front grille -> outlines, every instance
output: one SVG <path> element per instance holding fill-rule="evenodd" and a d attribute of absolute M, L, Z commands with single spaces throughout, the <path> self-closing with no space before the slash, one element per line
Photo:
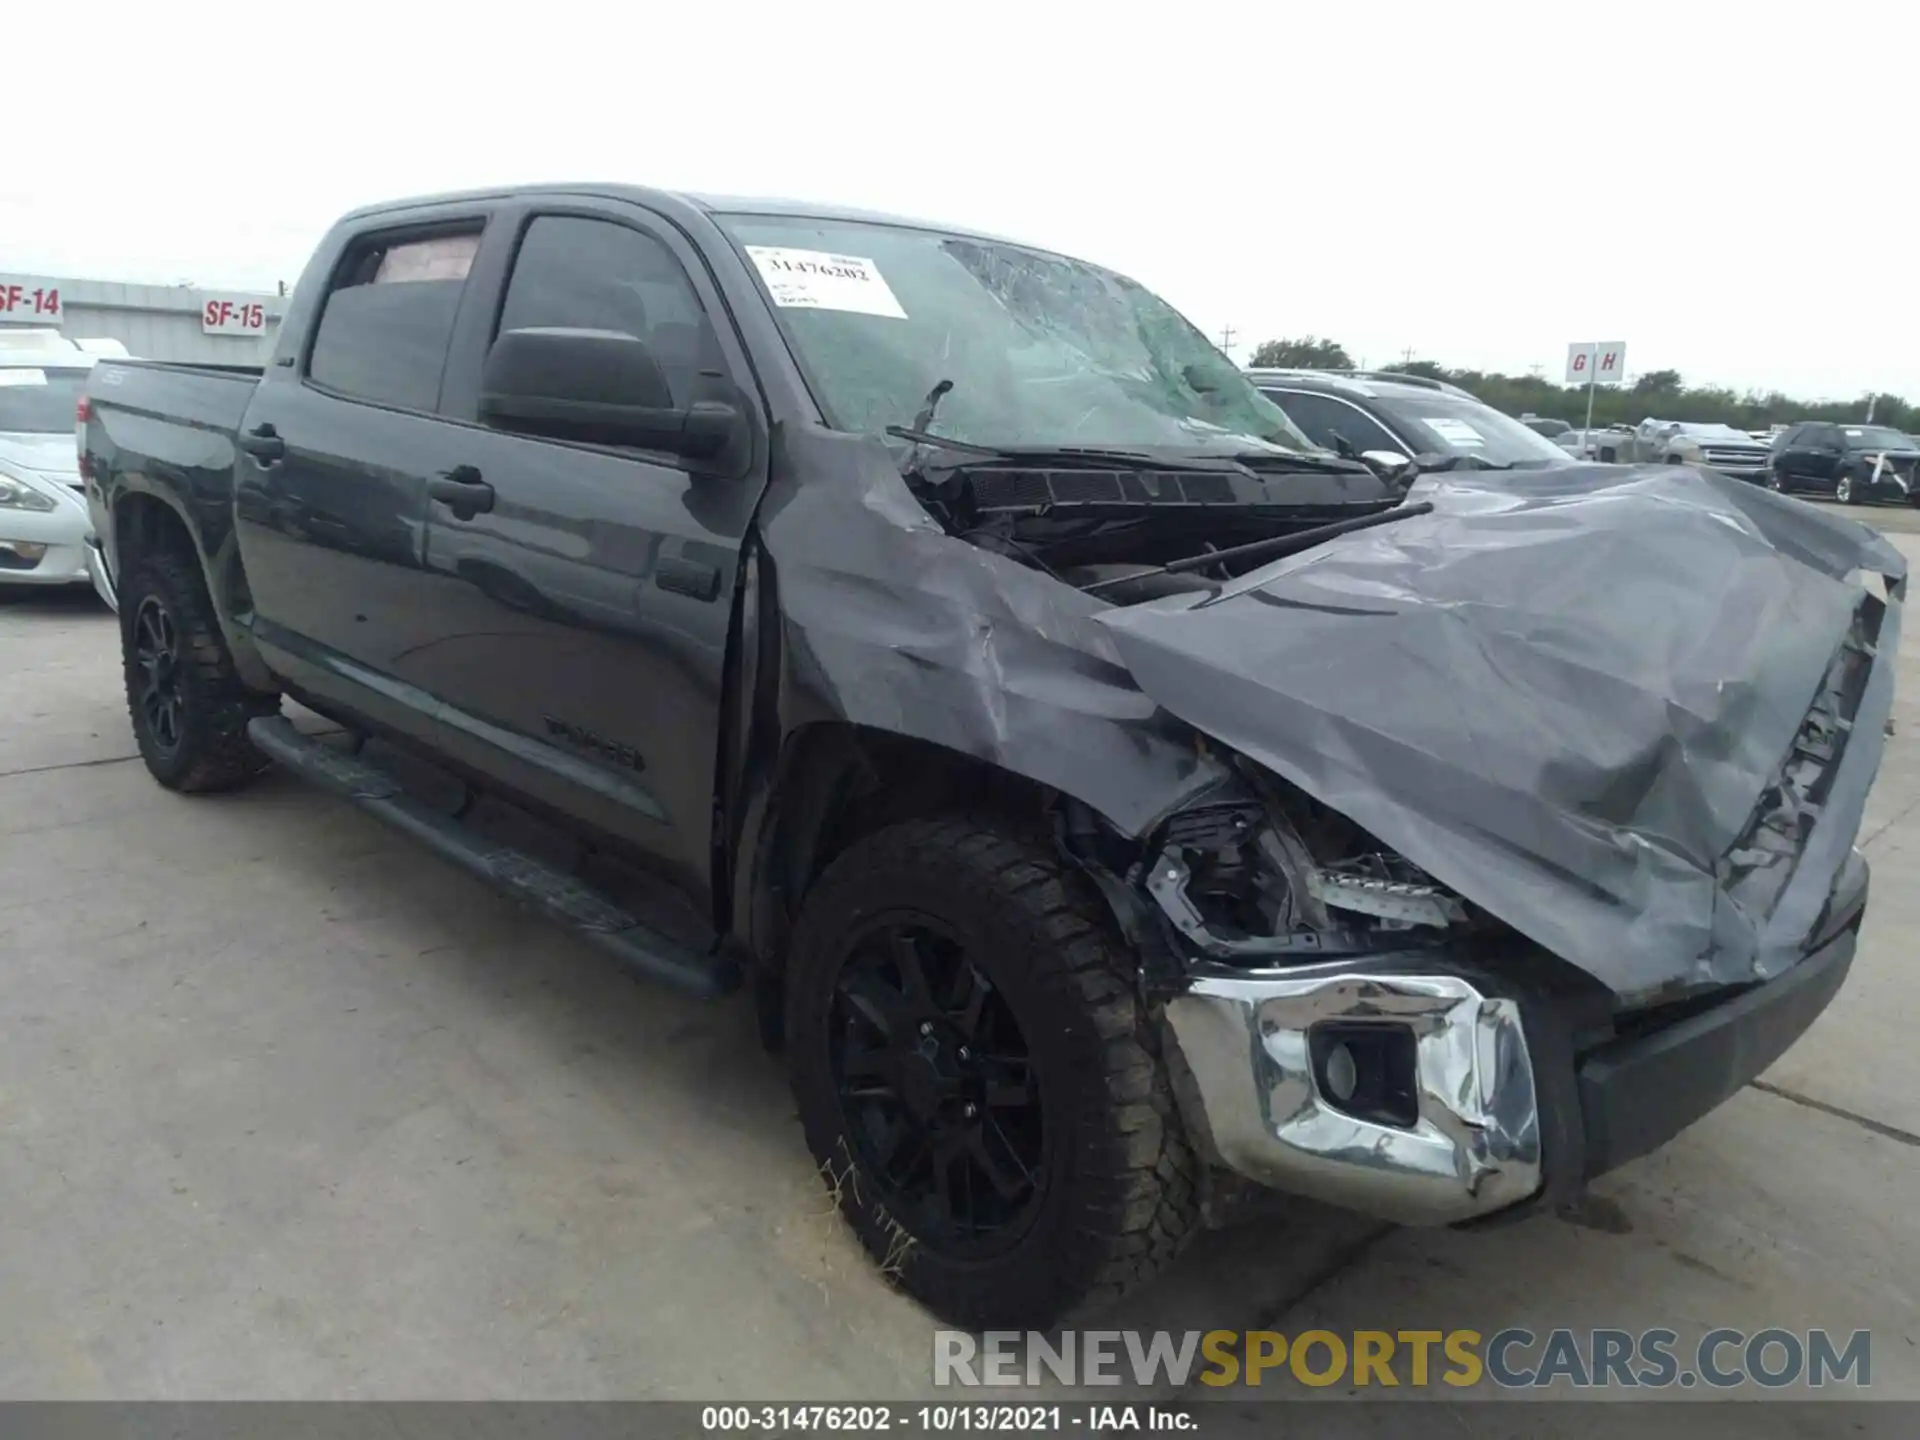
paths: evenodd
<path fill-rule="evenodd" d="M 1766 465 L 1769 459 L 1769 452 L 1761 447 L 1747 449 L 1724 447 L 1705 447 L 1702 452 L 1704 463 L 1709 465 L 1736 468 L 1752 468 Z"/>
<path fill-rule="evenodd" d="M 1856 610 L 1849 632 L 1832 659 L 1820 687 L 1771 783 L 1763 792 L 1747 826 L 1718 866 L 1721 885 L 1753 913 L 1769 914 L 1793 874 L 1806 843 L 1820 817 L 1852 735 L 1854 720 L 1871 672 L 1885 603 L 1868 596 Z"/>

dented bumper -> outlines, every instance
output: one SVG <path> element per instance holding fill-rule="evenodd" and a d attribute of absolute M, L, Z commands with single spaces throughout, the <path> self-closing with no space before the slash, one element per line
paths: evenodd
<path fill-rule="evenodd" d="M 1465 976 L 1437 973 L 1394 974 L 1333 963 L 1284 972 L 1203 971 L 1166 1011 L 1205 1111 L 1194 1127 L 1210 1137 L 1216 1159 L 1256 1184 L 1333 1203 L 1404 1224 L 1434 1224 L 1464 1220 L 1525 1201 L 1542 1188 L 1543 1162 L 1534 1066 L 1517 1000 L 1492 994 Z M 1330 1047 L 1357 1036 L 1361 1025 L 1402 1042 L 1378 1046 L 1378 1063 L 1406 1069 L 1387 1105 L 1369 1103 L 1359 1115 L 1328 1080 Z M 1409 1112 L 1395 1118 L 1389 1110 L 1396 1101 Z"/>
<path fill-rule="evenodd" d="M 1867 894 L 1867 864 L 1855 851 L 1836 885 L 1814 939 L 1798 963 L 1764 983 L 1731 987 L 1662 1015 L 1620 1017 L 1614 1037 L 1579 1051 L 1570 1015 L 1524 976 L 1476 969 L 1466 957 L 1430 952 L 1262 971 L 1202 966 L 1167 1005 L 1166 1017 L 1193 1080 L 1188 1123 L 1208 1143 L 1212 1159 L 1255 1183 L 1409 1225 L 1454 1224 L 1577 1192 L 1583 1182 L 1655 1149 L 1728 1099 L 1773 1063 L 1823 1012 L 1849 972 Z M 1352 1069 L 1335 1063 L 1339 1047 L 1345 1047 Z"/>

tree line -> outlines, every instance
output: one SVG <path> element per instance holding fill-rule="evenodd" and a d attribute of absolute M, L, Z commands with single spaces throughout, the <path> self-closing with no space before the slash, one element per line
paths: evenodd
<path fill-rule="evenodd" d="M 1862 423 L 1871 415 L 1873 422 L 1909 432 L 1920 432 L 1920 408 L 1891 393 L 1842 402 L 1798 400 L 1778 391 L 1740 393 L 1726 387 L 1688 386 L 1676 370 L 1658 370 L 1640 374 L 1630 386 L 1598 387 L 1593 400 L 1593 423 L 1632 425 L 1647 417 L 1703 423 L 1724 423 L 1746 431 L 1806 420 Z M 1585 423 L 1589 393 L 1585 386 L 1567 386 L 1543 377 L 1451 368 L 1426 360 L 1415 360 L 1378 368 L 1441 380 L 1468 390 L 1488 404 L 1511 415 L 1531 414 L 1562 419 L 1577 426 Z M 1299 339 L 1270 340 L 1257 347 L 1248 363 L 1255 368 L 1353 369 L 1355 364 L 1345 348 L 1333 340 L 1310 336 Z"/>

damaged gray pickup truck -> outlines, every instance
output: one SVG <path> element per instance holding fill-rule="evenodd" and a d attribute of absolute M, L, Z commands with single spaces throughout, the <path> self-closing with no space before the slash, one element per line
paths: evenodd
<path fill-rule="evenodd" d="M 263 371 L 103 360 L 83 404 L 82 449 L 102 586 L 119 605 L 131 725 L 154 778 L 180 792 L 231 789 L 273 761 L 343 795 L 642 973 L 708 997 L 749 988 L 769 1044 L 784 1046 L 807 1142 L 846 1217 L 887 1274 L 946 1318 L 970 1325 L 1038 1326 L 1144 1281 L 1249 1186 L 1318 1197 L 1411 1225 L 1471 1222 L 1566 1201 L 1591 1177 L 1663 1143 L 1767 1067 L 1829 1003 L 1851 964 L 1868 881 L 1855 841 L 1890 707 L 1903 561 L 1868 529 L 1749 485 L 1685 467 L 1571 467 L 1546 474 L 1394 477 L 1317 450 L 1187 322 L 1143 287 L 1099 267 L 980 235 L 868 215 L 604 186 L 466 194 L 365 209 L 340 222 L 308 265 Z M 283 698 L 332 718 L 338 733 L 293 724 Z"/>

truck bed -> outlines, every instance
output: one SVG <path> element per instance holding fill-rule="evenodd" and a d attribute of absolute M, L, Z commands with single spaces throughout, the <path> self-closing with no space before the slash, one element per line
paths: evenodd
<path fill-rule="evenodd" d="M 85 389 L 92 409 L 116 411 L 197 429 L 214 429 L 230 435 L 238 430 L 264 368 L 257 366 L 201 365 L 115 358 L 99 361 Z"/>

